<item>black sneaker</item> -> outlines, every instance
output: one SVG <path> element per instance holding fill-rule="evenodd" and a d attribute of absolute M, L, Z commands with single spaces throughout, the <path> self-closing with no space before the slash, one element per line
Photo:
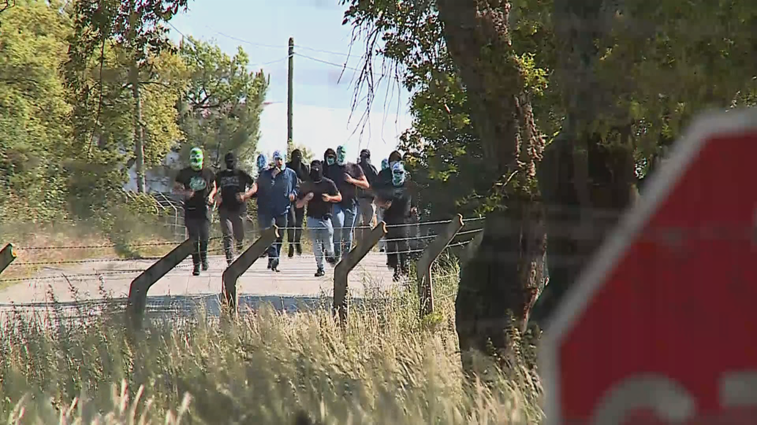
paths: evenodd
<path fill-rule="evenodd" d="M 193 275 L 195 276 L 199 276 L 200 274 L 200 264 L 195 264 L 193 270 Z"/>
<path fill-rule="evenodd" d="M 331 266 L 335 266 L 337 264 L 337 260 L 336 259 L 333 255 L 327 255 L 325 259 L 327 260 L 325 261 L 331 265 Z"/>
<path fill-rule="evenodd" d="M 297 243 L 296 246 L 296 251 L 298 256 L 301 256 L 303 251 L 302 252 L 302 247 L 300 243 Z"/>
<path fill-rule="evenodd" d="M 293 244 L 290 243 L 288 247 L 288 256 L 289 258 L 293 258 L 294 256 L 294 248 Z"/>
<path fill-rule="evenodd" d="M 323 268 L 318 268 L 314 276 L 317 277 L 321 277 L 325 275 L 325 272 Z"/>
<path fill-rule="evenodd" d="M 208 260 L 207 259 L 203 259 L 205 260 L 202 260 L 202 269 L 203 271 L 207 271 L 209 268 Z"/>
<path fill-rule="evenodd" d="M 278 268 L 279 263 L 279 259 L 277 258 L 272 260 L 271 269 L 276 272 L 280 272 L 280 270 Z"/>
<path fill-rule="evenodd" d="M 401 279 L 401 275 L 399 271 L 400 270 L 395 270 L 393 276 L 393 281 L 395 282 L 399 282 Z"/>

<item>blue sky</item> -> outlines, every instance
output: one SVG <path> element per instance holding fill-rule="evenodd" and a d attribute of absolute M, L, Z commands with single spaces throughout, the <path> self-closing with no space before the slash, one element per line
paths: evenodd
<path fill-rule="evenodd" d="M 354 95 L 354 80 L 364 52 L 362 40 L 355 43 L 349 56 L 352 37 L 352 27 L 342 25 L 344 7 L 335 0 L 190 0 L 188 11 L 171 20 L 173 36 L 178 40 L 183 33 L 207 41 L 214 41 L 228 54 L 234 54 L 239 45 L 250 55 L 251 69 L 258 70 L 262 68 L 272 81 L 266 101 L 271 102 L 263 111 L 261 127 L 262 136 L 258 148 L 269 155 L 276 149 L 285 149 L 287 136 L 286 102 L 287 98 L 287 45 L 289 37 L 294 37 L 295 44 L 294 85 L 294 142 L 310 149 L 320 158 L 326 148 L 342 144 L 348 147 L 349 157 L 355 160 L 361 148 L 371 149 L 374 164 L 378 165 L 396 146 L 399 135 L 412 124 L 407 105 L 409 93 L 396 83 L 384 82 L 376 94 L 368 125 L 362 126 L 359 121 L 365 109 L 365 102 L 360 102 L 350 120 L 350 116 Z"/>

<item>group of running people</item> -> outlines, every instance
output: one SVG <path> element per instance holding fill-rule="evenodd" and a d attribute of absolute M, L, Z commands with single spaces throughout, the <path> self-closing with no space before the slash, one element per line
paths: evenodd
<path fill-rule="evenodd" d="M 352 249 L 355 229 L 358 243 L 376 221 L 384 221 L 387 225 L 386 241 L 381 244 L 380 249 L 387 252 L 387 265 L 394 270 L 394 279 L 398 280 L 408 272 L 409 226 L 417 212 L 416 197 L 410 187 L 401 154 L 396 150 L 383 160 L 380 172 L 372 165 L 370 150 L 361 150 L 358 163 L 348 163 L 346 147 L 340 146 L 335 150 L 327 149 L 322 160 L 314 160 L 308 165 L 303 163 L 301 150 L 293 149 L 291 161 L 287 162 L 285 153 L 277 150 L 273 154 L 272 163 L 262 154 L 257 157 L 258 176 L 254 178 L 239 167 L 235 155 L 230 152 L 225 156 L 226 169 L 215 173 L 205 165 L 202 149 L 194 148 L 190 151 L 189 166 L 181 170 L 176 177 L 174 191 L 184 198 L 185 224 L 189 238 L 197 243 L 192 256 L 195 277 L 208 268 L 207 252 L 212 211 L 217 205 L 227 264 L 234 261 L 233 240 L 238 254 L 242 253 L 247 200 L 256 197 L 258 221 L 261 230 L 275 226 L 287 229 L 288 257 L 302 254 L 301 238 L 304 220 L 312 239 L 317 269 L 315 277 L 325 276 L 324 261 L 332 265 L 338 263 L 344 253 Z M 278 239 L 267 249 L 268 269 L 279 273 L 283 234 L 279 233 Z"/>

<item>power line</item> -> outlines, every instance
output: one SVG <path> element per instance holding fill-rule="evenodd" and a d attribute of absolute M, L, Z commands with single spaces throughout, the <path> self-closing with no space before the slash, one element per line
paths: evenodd
<path fill-rule="evenodd" d="M 327 50 L 311 48 L 306 46 L 298 45 L 300 44 L 295 44 L 295 47 L 302 49 L 303 49 L 316 52 L 342 56 L 349 57 L 350 55 L 351 54 L 340 52 L 336 52 Z"/>
<path fill-rule="evenodd" d="M 332 66 L 350 70 L 357 72 L 361 72 L 364 70 L 348 66 L 345 64 L 340 64 L 316 58 L 298 53 L 295 52 L 295 55 L 307 59 L 324 64 L 330 65 Z M 392 78 L 392 76 L 382 73 L 376 73 L 375 75 L 379 76 Z"/>
<path fill-rule="evenodd" d="M 287 56 L 272 61 L 259 63 L 250 64 L 249 67 L 254 67 L 270 65 L 288 60 L 290 56 L 288 54 Z M 189 42 L 192 42 L 188 37 L 169 21 L 167 21 L 168 25 L 175 30 L 184 38 Z M 241 40 L 249 44 L 255 44 L 250 42 L 249 42 Z M 273 46 L 262 45 L 268 47 L 275 47 Z M 279 46 L 275 46 L 278 50 Z M 229 36 L 227 37 L 234 38 Z M 225 36 L 227 35 L 221 34 Z"/>
<path fill-rule="evenodd" d="M 267 62 L 254 64 L 250 64 L 249 66 L 251 67 L 255 67 L 269 65 L 281 62 L 283 62 L 289 59 L 290 55 L 288 55 L 284 57 L 279 59 Z"/>
<path fill-rule="evenodd" d="M 283 49 L 287 46 L 283 45 L 272 45 L 260 43 L 253 42 L 233 36 L 224 33 L 216 30 L 206 25 L 205 27 L 210 30 L 222 36 L 236 41 L 254 46 L 268 48 L 279 49 Z"/>

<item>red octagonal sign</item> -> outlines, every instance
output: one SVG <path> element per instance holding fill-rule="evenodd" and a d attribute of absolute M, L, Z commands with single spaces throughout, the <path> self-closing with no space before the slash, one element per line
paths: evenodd
<path fill-rule="evenodd" d="M 546 329 L 540 356 L 546 394 L 546 412 L 548 424 L 626 425 L 631 424 L 757 424 L 757 242 L 755 223 L 757 208 L 757 111 L 751 110 L 702 115 L 676 145 L 668 162 L 653 176 L 638 205 L 625 214 L 566 297 Z"/>

